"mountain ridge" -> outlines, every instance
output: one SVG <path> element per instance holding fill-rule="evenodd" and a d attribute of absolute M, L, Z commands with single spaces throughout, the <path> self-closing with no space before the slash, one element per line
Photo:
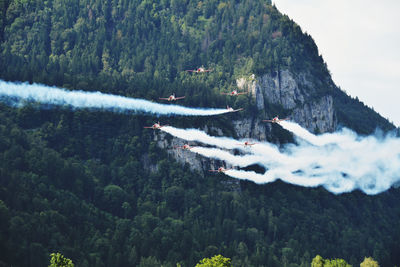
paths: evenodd
<path fill-rule="evenodd" d="M 354 265 L 370 254 L 384 266 L 398 265 L 400 230 L 396 226 L 400 218 L 396 207 L 400 197 L 398 189 L 393 188 L 372 198 L 357 191 L 350 194 L 334 195 L 321 188 L 302 188 L 278 182 L 264 185 L 191 171 L 189 164 L 179 163 L 164 149 L 159 148 L 153 132 L 141 127 L 153 124 L 156 117 L 147 115 L 117 114 L 97 110 L 41 109 L 35 104 L 13 108 L 0 103 L 0 225 L 1 264 L 17 266 L 45 266 L 50 252 L 60 251 L 79 266 L 175 266 L 178 262 L 184 266 L 192 266 L 202 258 L 219 253 L 232 258 L 234 266 L 309 266 L 314 255 L 344 258 Z M 206 107 L 244 107 L 246 111 L 221 117 L 201 118 L 166 117 L 161 123 L 182 127 L 206 128 L 210 134 L 238 137 L 250 137 L 282 144 L 293 141 L 293 136 L 280 128 L 255 123 L 275 115 L 298 115 L 297 121 L 314 132 L 333 131 L 343 125 L 363 134 L 370 134 L 378 127 L 384 130 L 394 129 L 389 122 L 335 86 L 311 36 L 304 34 L 299 26 L 278 11 L 269 1 L 133 1 L 53 0 L 49 1 L 8 0 L 0 2 L 0 42 L 0 78 L 7 80 L 36 82 L 71 89 L 104 92 L 127 96 L 154 99 L 172 94 L 186 95 L 184 105 Z M 272 81 L 253 85 L 260 90 L 255 99 L 252 95 L 230 98 L 220 94 L 237 88 L 237 79 L 253 75 L 249 87 L 260 79 Z M 312 114 L 312 105 L 328 95 L 332 97 L 330 116 L 317 115 L 317 121 L 293 110 L 309 105 Z M 202 66 L 213 69 L 211 73 L 188 74 L 185 70 Z M 284 98 L 273 98 L 275 90 L 292 92 Z M 164 147 L 177 140 L 167 136 L 162 140 Z M 292 99 L 298 91 L 298 102 Z"/>

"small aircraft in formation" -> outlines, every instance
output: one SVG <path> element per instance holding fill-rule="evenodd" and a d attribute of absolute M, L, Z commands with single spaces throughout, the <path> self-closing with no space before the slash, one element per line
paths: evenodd
<path fill-rule="evenodd" d="M 179 97 L 175 97 L 175 94 L 170 95 L 168 98 L 160 98 L 162 97 L 158 98 L 161 100 L 174 101 L 185 98 L 185 96 Z"/>
<path fill-rule="evenodd" d="M 248 141 L 243 142 L 245 143 L 237 144 L 238 145 L 243 145 L 244 147 L 251 146 L 256 144 L 258 143 L 251 143 Z"/>
<path fill-rule="evenodd" d="M 155 130 L 155 129 L 159 129 L 163 127 L 167 126 L 169 125 L 165 125 L 161 126 L 160 122 L 156 122 L 158 123 L 155 123 L 151 126 L 147 126 L 143 128 L 149 128 Z"/>
<path fill-rule="evenodd" d="M 217 172 L 222 173 L 228 171 L 226 170 L 230 170 L 234 168 L 225 169 L 224 167 L 220 167 L 216 170 L 208 170 L 211 172 Z"/>
<path fill-rule="evenodd" d="M 278 115 L 271 120 L 262 120 L 265 122 L 278 123 L 285 120 L 287 120 L 290 118 L 279 119 Z"/>
<path fill-rule="evenodd" d="M 247 92 L 240 92 L 240 93 L 236 90 L 231 91 L 233 92 L 227 93 L 222 92 L 221 94 L 224 95 L 235 96 L 240 95 L 247 94 Z"/>
<path fill-rule="evenodd" d="M 200 67 L 194 70 L 185 70 L 189 72 L 200 73 L 209 72 L 213 70 L 211 69 L 205 69 L 202 67 Z"/>
<path fill-rule="evenodd" d="M 180 148 L 185 150 L 189 150 L 193 148 L 193 147 L 188 144 L 185 144 L 181 146 L 176 146 L 173 148 Z"/>
<path fill-rule="evenodd" d="M 185 96 L 178 97 L 177 98 L 173 92 L 168 98 L 164 98 L 160 97 L 159 99 L 161 100 L 174 101 L 185 98 Z M 143 128 L 149 128 L 154 130 L 156 129 L 160 129 L 164 127 L 169 125 L 161 125 L 160 122 L 156 122 L 151 126 L 147 126 Z M 221 94 L 224 95 L 235 96 L 247 94 L 247 92 L 238 92 L 237 90 L 233 90 L 232 92 L 226 93 L 222 92 Z M 264 122 L 279 123 L 282 121 L 290 119 L 288 118 L 281 119 L 277 116 L 269 120 L 261 120 Z M 194 70 L 185 70 L 189 72 L 200 73 L 209 72 L 213 70 L 211 69 L 205 69 L 201 67 Z M 223 167 L 220 167 L 216 170 L 209 170 L 210 172 L 214 172 L 223 173 L 229 170 L 234 169 L 232 168 L 227 169 Z M 188 144 L 185 144 L 180 146 L 176 146 L 173 148 L 179 148 L 185 150 L 189 150 L 193 148 L 193 147 Z M 245 143 L 236 144 L 238 145 L 242 145 L 245 147 L 250 147 L 258 143 L 251 143 L 248 141 L 243 142 Z M 230 112 L 236 112 L 244 110 L 242 109 L 244 108 L 234 109 L 231 107 L 227 106 L 227 111 Z"/>
<path fill-rule="evenodd" d="M 243 108 L 236 109 L 236 110 L 231 107 L 227 106 L 227 111 L 230 112 L 237 112 L 243 110 Z"/>

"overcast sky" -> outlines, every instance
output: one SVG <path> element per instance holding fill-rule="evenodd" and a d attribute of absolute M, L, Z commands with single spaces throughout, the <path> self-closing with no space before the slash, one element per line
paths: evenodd
<path fill-rule="evenodd" d="M 354 98 L 356 96 L 367 105 L 398 126 L 400 126 L 400 0 L 384 0 L 380 1 L 364 0 L 273 0 L 278 9 L 299 24 L 304 32 L 309 33 L 315 41 L 332 75 L 334 82 Z"/>

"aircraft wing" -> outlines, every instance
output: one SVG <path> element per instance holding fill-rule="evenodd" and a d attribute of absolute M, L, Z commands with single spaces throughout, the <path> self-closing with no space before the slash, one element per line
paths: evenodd
<path fill-rule="evenodd" d="M 169 100 L 169 98 L 158 98 L 161 100 Z"/>
<path fill-rule="evenodd" d="M 175 97 L 175 100 L 177 100 L 185 98 L 185 96 L 181 96 L 183 97 Z"/>
<path fill-rule="evenodd" d="M 241 109 L 237 109 L 230 112 L 236 112 L 244 110 L 242 109 L 244 108 L 239 108 Z"/>
<path fill-rule="evenodd" d="M 248 93 L 246 92 L 240 92 L 242 93 L 237 93 L 237 95 L 243 95 Z"/>

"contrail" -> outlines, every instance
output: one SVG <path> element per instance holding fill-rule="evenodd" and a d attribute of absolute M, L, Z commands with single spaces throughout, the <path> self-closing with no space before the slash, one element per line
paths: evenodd
<path fill-rule="evenodd" d="M 237 179 L 246 180 L 252 181 L 258 184 L 263 184 L 273 182 L 277 179 L 268 179 L 265 175 L 261 174 L 259 174 L 253 171 L 248 171 L 236 170 L 232 169 L 234 170 L 228 170 L 224 172 L 227 175 Z"/>
<path fill-rule="evenodd" d="M 191 151 L 209 158 L 215 158 L 213 159 L 223 160 L 231 164 L 232 165 L 243 167 L 258 163 L 267 164 L 265 163 L 269 160 L 267 159 L 269 158 L 255 155 L 246 155 L 236 156 L 226 151 L 219 149 L 214 148 L 198 147 L 192 147 Z"/>
<path fill-rule="evenodd" d="M 170 134 L 178 138 L 183 139 L 189 141 L 193 141 L 200 142 L 204 144 L 215 146 L 226 149 L 238 149 L 245 153 L 249 153 L 261 155 L 266 155 L 267 153 L 269 157 L 273 157 L 277 158 L 281 160 L 289 160 L 286 156 L 279 152 L 278 148 L 274 145 L 269 143 L 258 143 L 255 145 L 250 147 L 246 147 L 243 145 L 246 140 L 236 140 L 232 138 L 226 137 L 217 137 L 209 135 L 203 131 L 196 129 L 181 129 L 169 126 L 161 127 L 161 130 Z"/>
<path fill-rule="evenodd" d="M 392 186 L 400 181 L 400 139 L 393 136 L 380 137 L 372 136 L 362 137 L 347 129 L 335 133 L 318 136 L 314 135 L 292 122 L 290 130 L 307 142 L 301 142 L 297 145 L 291 144 L 279 150 L 277 146 L 267 143 L 260 143 L 249 149 L 242 149 L 247 155 L 234 155 L 224 150 L 213 148 L 204 148 L 196 147 L 190 150 L 204 156 L 225 161 L 232 165 L 242 167 L 258 164 L 266 168 L 265 174 L 235 170 L 230 170 L 224 173 L 230 176 L 240 179 L 245 179 L 260 183 L 267 183 L 279 179 L 285 182 L 297 185 L 309 187 L 322 186 L 331 192 L 337 194 L 352 191 L 358 189 L 367 194 L 377 194 L 387 190 Z M 172 127 L 165 127 L 161 129 L 181 139 L 200 142 L 225 149 L 239 148 L 240 141 L 225 137 L 212 137 L 199 130 L 193 129 L 185 130 Z"/>
<path fill-rule="evenodd" d="M 347 129 L 342 129 L 341 132 L 335 133 L 328 133 L 316 136 L 296 123 L 288 121 L 281 121 L 279 124 L 285 129 L 293 133 L 298 137 L 314 145 L 320 146 L 332 143 L 335 143 L 339 145 L 348 144 L 355 141 L 358 135 Z"/>
<path fill-rule="evenodd" d="M 265 174 L 259 174 L 252 171 L 231 170 L 224 173 L 230 176 L 239 179 L 251 180 L 256 183 L 268 183 L 280 179 L 288 183 L 311 187 L 315 187 L 323 184 L 323 179 L 317 177 L 311 178 L 304 177 L 294 174 L 287 168 L 280 163 L 275 161 L 274 159 L 266 156 L 252 155 L 247 155 L 235 156 L 226 151 L 214 148 L 197 147 L 193 147 L 191 151 L 204 156 L 220 160 L 223 160 L 231 165 L 240 167 L 244 167 L 255 164 L 258 164 L 269 169 Z"/>
<path fill-rule="evenodd" d="M 0 96 L 17 98 L 17 104 L 22 104 L 26 101 L 36 101 L 44 104 L 61 105 L 67 105 L 76 108 L 82 108 L 105 109 L 119 112 L 128 111 L 141 112 L 160 115 L 172 115 L 195 116 L 205 116 L 218 115 L 228 113 L 227 109 L 212 109 L 192 108 L 176 105 L 160 104 L 142 99 L 129 98 L 127 97 L 97 92 L 73 91 L 39 84 L 17 83 L 0 80 Z"/>
<path fill-rule="evenodd" d="M 365 137 L 359 136 L 351 130 L 345 129 L 335 133 L 329 133 L 317 136 L 309 132 L 296 123 L 282 121 L 281 126 L 295 134 L 300 140 L 297 145 L 291 144 L 279 149 L 276 145 L 268 143 L 259 143 L 251 147 L 243 147 L 244 141 L 226 137 L 214 137 L 195 129 L 179 129 L 167 126 L 160 129 L 182 139 L 199 142 L 224 149 L 240 149 L 244 155 L 234 155 L 221 149 L 195 147 L 193 151 L 207 157 L 220 159 L 228 162 L 233 165 L 243 167 L 254 164 L 262 165 L 266 170 L 265 174 L 235 170 L 227 170 L 226 174 L 239 179 L 246 179 L 259 183 L 267 183 L 280 179 L 288 183 L 309 187 L 321 186 L 336 194 L 352 191 L 358 189 L 367 194 L 377 194 L 386 190 L 400 181 L 400 139 L 389 135 L 384 137 L 370 136 Z M 110 111 L 119 112 L 129 111 L 165 115 L 206 116 L 222 114 L 229 112 L 225 109 L 201 109 L 172 105 L 158 104 L 150 101 L 96 92 L 70 91 L 63 89 L 38 84 L 18 83 L 7 82 L 0 80 L 0 100 L 13 101 L 17 105 L 23 104 L 27 101 L 35 101 L 46 104 L 57 105 L 65 105 L 75 108 L 82 108 L 105 109 Z"/>
<path fill-rule="evenodd" d="M 214 137 L 209 135 L 203 131 L 196 129 L 181 129 L 169 126 L 165 126 L 160 129 L 176 137 L 189 141 L 195 141 L 227 149 L 233 149 L 239 147 L 239 141 L 226 137 Z"/>

